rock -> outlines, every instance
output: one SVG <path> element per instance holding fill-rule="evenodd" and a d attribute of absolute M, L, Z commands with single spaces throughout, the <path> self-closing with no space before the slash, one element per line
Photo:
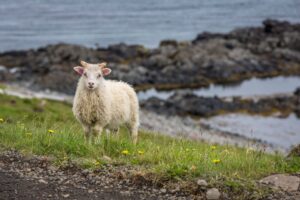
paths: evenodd
<path fill-rule="evenodd" d="M 221 194 L 217 188 L 213 188 L 209 189 L 206 193 L 206 198 L 209 200 L 218 200 L 220 198 Z"/>
<path fill-rule="evenodd" d="M 293 149 L 289 152 L 288 157 L 290 157 L 295 156 L 300 157 L 300 144 L 296 146 L 292 148 Z"/>
<path fill-rule="evenodd" d="M 67 198 L 71 195 L 69 194 L 63 194 L 61 195 L 65 198 Z"/>
<path fill-rule="evenodd" d="M 160 190 L 161 193 L 166 193 L 168 191 L 164 188 L 163 188 L 161 189 Z"/>
<path fill-rule="evenodd" d="M 40 179 L 38 182 L 40 183 L 47 184 L 49 183 L 43 179 Z"/>
<path fill-rule="evenodd" d="M 209 184 L 203 179 L 198 179 L 197 181 L 197 185 L 205 187 Z"/>
<path fill-rule="evenodd" d="M 297 191 L 299 187 L 300 183 L 300 178 L 296 176 L 281 174 L 276 174 L 264 178 L 261 180 L 259 181 L 262 183 L 271 185 L 275 187 L 275 188 L 279 188 L 283 190 L 288 192 Z"/>
<path fill-rule="evenodd" d="M 206 97 L 198 96 L 194 94 L 190 91 L 184 91 L 182 92 L 177 92 L 165 100 L 153 97 L 141 102 L 141 107 L 147 110 L 153 111 L 159 114 L 168 115 L 173 115 L 175 114 L 184 116 L 189 115 L 204 117 L 208 117 L 216 115 L 220 113 L 229 113 L 236 112 L 242 110 L 246 111 L 251 114 L 255 113 L 259 114 L 262 113 L 271 112 L 275 109 L 280 110 L 288 110 L 293 111 L 297 113 L 298 105 L 296 96 L 284 96 L 260 98 L 259 100 L 249 99 L 234 98 L 229 101 L 225 99 L 217 97 Z"/>
<path fill-rule="evenodd" d="M 295 90 L 294 95 L 295 95 L 300 97 L 300 87 L 299 87 Z"/>

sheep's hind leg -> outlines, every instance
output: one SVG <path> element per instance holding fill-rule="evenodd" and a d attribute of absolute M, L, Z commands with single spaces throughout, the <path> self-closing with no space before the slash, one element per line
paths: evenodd
<path fill-rule="evenodd" d="M 137 144 L 138 136 L 138 125 L 136 124 L 132 124 L 128 127 L 130 127 L 130 130 L 133 143 L 135 146 Z"/>

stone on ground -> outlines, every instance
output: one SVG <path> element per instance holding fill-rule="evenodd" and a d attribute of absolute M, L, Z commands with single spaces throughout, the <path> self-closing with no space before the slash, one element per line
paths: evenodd
<path fill-rule="evenodd" d="M 212 188 L 208 190 L 206 194 L 206 198 L 209 200 L 218 200 L 220 198 L 221 194 L 217 188 Z"/>
<path fill-rule="evenodd" d="M 299 187 L 300 183 L 300 178 L 296 176 L 287 175 L 281 174 L 276 174 L 263 178 L 260 182 L 262 183 L 271 185 L 275 187 L 275 188 L 279 188 L 285 191 L 291 192 L 293 191 L 297 191 Z"/>

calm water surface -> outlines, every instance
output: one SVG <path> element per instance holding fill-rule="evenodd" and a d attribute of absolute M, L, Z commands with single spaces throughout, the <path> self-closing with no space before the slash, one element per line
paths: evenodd
<path fill-rule="evenodd" d="M 202 123 L 210 125 L 213 128 L 223 131 L 227 131 L 232 133 L 236 133 L 240 135 L 245 136 L 248 138 L 252 138 L 261 140 L 280 148 L 288 150 L 291 146 L 296 145 L 300 143 L 300 119 L 294 114 L 290 114 L 287 118 L 272 117 L 254 116 L 239 114 L 227 114 L 229 115 L 224 115 L 213 117 L 209 119 L 202 120 Z"/>
<path fill-rule="evenodd" d="M 25 49 L 58 42 L 75 43 L 89 46 L 93 46 L 97 43 L 102 46 L 123 42 L 131 44 L 142 44 L 151 47 L 157 46 L 162 39 L 192 40 L 199 32 L 207 31 L 214 32 L 227 32 L 237 27 L 260 25 L 263 19 L 270 18 L 286 20 L 293 22 L 300 22 L 300 0 L 196 0 L 146 0 L 148 1 L 134 0 L 119 1 L 117 0 L 58 0 L 28 0 L 24 1 L 10 0 L 0 0 L 0 51 L 20 49 Z"/>
<path fill-rule="evenodd" d="M 300 87 L 300 77 L 275 77 L 273 78 L 261 79 L 253 78 L 249 80 L 244 81 L 240 84 L 223 86 L 225 85 L 210 85 L 208 88 L 176 90 L 168 91 L 158 91 L 154 89 L 151 89 L 144 91 L 139 92 L 138 95 L 140 100 L 144 100 L 154 96 L 163 99 L 167 99 L 177 91 L 191 91 L 195 94 L 199 96 L 211 96 L 209 97 L 215 96 L 224 97 L 237 96 L 248 97 L 258 95 L 258 96 L 263 95 L 270 95 L 284 93 L 290 93 L 294 92 L 297 87 Z"/>

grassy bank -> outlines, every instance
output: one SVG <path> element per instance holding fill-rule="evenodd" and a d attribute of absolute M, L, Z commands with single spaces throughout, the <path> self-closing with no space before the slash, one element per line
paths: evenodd
<path fill-rule="evenodd" d="M 171 178 L 188 178 L 202 177 L 212 181 L 223 179 L 230 180 L 235 179 L 254 180 L 273 173 L 292 172 L 300 171 L 300 158 L 285 159 L 282 155 L 270 155 L 263 152 L 256 152 L 251 149 L 228 146 L 212 145 L 202 142 L 193 141 L 182 139 L 177 139 L 158 134 L 140 131 L 139 142 L 137 146 L 132 145 L 130 138 L 126 129 L 122 129 L 120 136 L 102 134 L 102 138 L 101 143 L 92 145 L 85 143 L 81 127 L 72 114 L 70 105 L 66 103 L 35 99 L 31 100 L 25 99 L 20 99 L 12 96 L 0 95 L 0 144 L 2 149 L 13 148 L 25 153 L 30 153 L 40 155 L 48 155 L 55 158 L 55 163 L 59 165 L 64 163 L 66 159 L 79 163 L 82 167 L 97 168 L 101 167 L 107 162 L 114 164 L 134 165 L 147 172 L 153 172 L 160 176 Z M 226 184 L 233 184 L 229 180 Z"/>

